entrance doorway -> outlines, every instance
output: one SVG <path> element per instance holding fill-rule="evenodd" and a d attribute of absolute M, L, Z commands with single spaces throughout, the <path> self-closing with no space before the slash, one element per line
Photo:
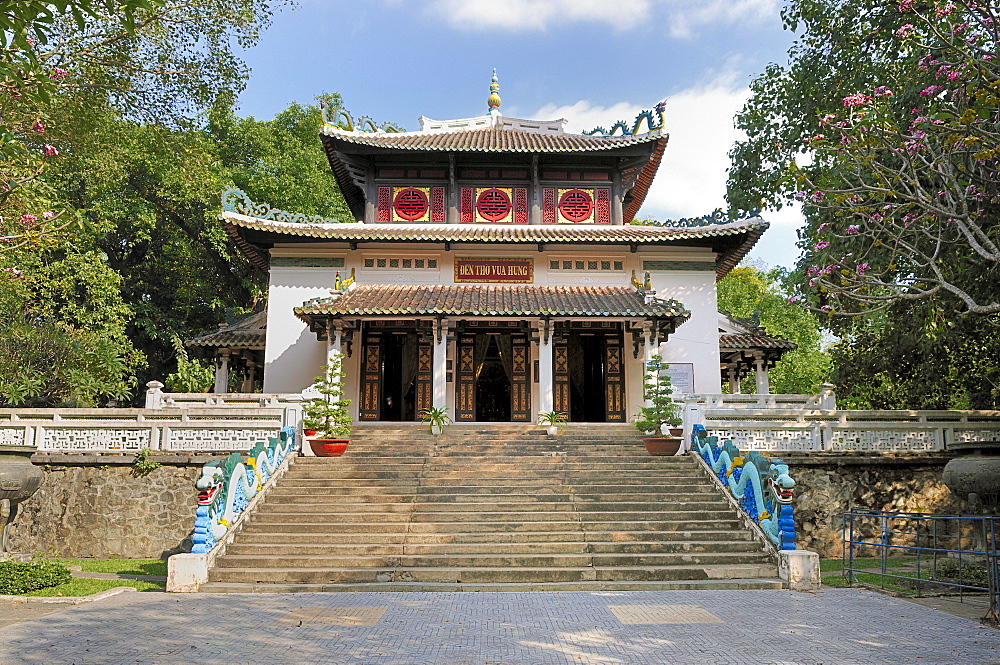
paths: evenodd
<path fill-rule="evenodd" d="M 464 328 L 457 339 L 456 421 L 475 422 L 526 422 L 531 420 L 530 343 L 527 331 L 521 324 L 500 322 L 481 324 L 470 322 Z"/>
<path fill-rule="evenodd" d="M 423 337 L 412 328 L 408 330 L 375 329 L 365 331 L 364 344 L 363 368 L 360 395 L 360 420 L 409 421 L 419 420 L 420 410 L 431 405 L 431 369 L 432 350 L 429 338 Z"/>
<path fill-rule="evenodd" d="M 482 422 L 509 422 L 511 418 L 511 382 L 505 367 L 497 335 L 488 335 L 487 346 L 476 379 L 475 399 L 476 413 L 476 420 Z M 502 342 L 509 342 L 505 338 Z"/>
<path fill-rule="evenodd" d="M 557 337 L 554 350 L 555 410 L 567 414 L 569 422 L 625 422 L 624 371 L 622 360 L 622 333 L 615 327 L 594 327 L 582 326 L 576 328 L 568 327 L 563 329 Z"/>

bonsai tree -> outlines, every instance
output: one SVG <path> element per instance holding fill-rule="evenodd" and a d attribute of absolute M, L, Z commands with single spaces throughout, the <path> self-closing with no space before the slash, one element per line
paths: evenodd
<path fill-rule="evenodd" d="M 654 355 L 644 377 L 644 399 L 649 402 L 650 406 L 643 407 L 635 422 L 636 428 L 642 432 L 654 432 L 659 434 L 663 425 L 671 427 L 680 427 L 682 420 L 679 415 L 680 407 L 672 399 L 673 392 L 670 377 L 662 373 L 662 356 Z"/>
<path fill-rule="evenodd" d="M 315 378 L 313 385 L 320 395 L 307 401 L 304 407 L 304 415 L 303 428 L 321 432 L 325 438 L 346 438 L 351 432 L 352 419 L 347 409 L 352 400 L 344 399 L 343 381 L 342 354 L 331 356 L 330 363 L 322 368 L 323 374 Z"/>

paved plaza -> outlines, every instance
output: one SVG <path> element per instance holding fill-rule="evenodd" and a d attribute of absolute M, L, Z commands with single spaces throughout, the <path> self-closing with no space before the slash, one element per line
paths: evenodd
<path fill-rule="evenodd" d="M 1000 631 L 935 609 L 857 589 L 828 589 L 810 594 L 781 591 L 692 591 L 670 592 L 229 594 L 170 595 L 159 593 L 129 593 L 31 618 L 0 629 L 0 664 L 151 665 L 327 664 L 334 665 L 546 665 L 550 664 L 835 665 L 1000 665 Z"/>

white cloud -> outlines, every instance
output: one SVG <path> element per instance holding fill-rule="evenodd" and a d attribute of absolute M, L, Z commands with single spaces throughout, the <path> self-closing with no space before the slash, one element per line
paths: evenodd
<path fill-rule="evenodd" d="M 499 29 L 517 31 L 546 30 L 550 25 L 583 22 L 607 24 L 616 30 L 626 30 L 648 20 L 654 0 L 618 0 L 613 4 L 603 0 L 434 0 L 430 5 L 429 9 L 457 28 L 488 29 Z"/>
<path fill-rule="evenodd" d="M 759 22 L 775 16 L 778 11 L 778 0 L 704 0 L 694 3 L 683 0 L 668 0 L 669 12 L 669 31 L 672 37 L 687 38 L 692 37 L 696 28 L 716 23 Z"/>
<path fill-rule="evenodd" d="M 745 134 L 734 127 L 733 118 L 749 97 L 749 89 L 734 85 L 731 77 L 723 76 L 705 86 L 684 90 L 667 99 L 665 123 L 670 139 L 657 175 L 643 204 L 641 215 L 661 220 L 703 216 L 726 206 L 725 197 L 729 152 L 735 142 L 745 138 Z M 547 104 L 529 117 L 541 119 L 567 118 L 567 132 L 578 133 L 599 126 L 609 127 L 618 119 L 630 124 L 643 107 L 629 102 L 620 102 L 610 106 L 601 106 L 582 100 L 572 105 L 559 107 Z M 791 265 L 797 255 L 794 230 L 801 224 L 801 211 L 787 207 L 779 213 L 766 213 L 762 215 L 772 223 L 772 228 L 758 245 L 753 255 L 772 265 Z"/>
<path fill-rule="evenodd" d="M 617 31 L 626 31 L 649 22 L 655 13 L 665 18 L 668 33 L 675 38 L 691 38 L 699 27 L 714 24 L 726 24 L 756 22 L 774 17 L 778 11 L 778 0 L 701 0 L 695 3 L 688 0 L 617 0 L 611 3 L 606 0 L 432 0 L 428 6 L 429 11 L 459 29 L 488 30 L 501 30 L 518 32 L 539 31 L 575 23 L 594 23 L 606 25 Z M 394 4 L 402 4 L 400 0 L 388 0 Z"/>

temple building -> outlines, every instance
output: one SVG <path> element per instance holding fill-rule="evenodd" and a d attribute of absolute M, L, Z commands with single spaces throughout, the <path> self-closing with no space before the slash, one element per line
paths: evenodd
<path fill-rule="evenodd" d="M 419 131 L 403 131 L 325 108 L 321 139 L 338 185 L 355 219 L 349 222 L 297 215 L 254 203 L 236 189 L 225 193 L 220 221 L 249 259 L 270 276 L 266 322 L 253 318 L 244 336 L 234 327 L 200 338 L 202 347 L 238 355 L 255 372 L 263 346 L 263 391 L 271 393 L 299 392 L 310 385 L 331 352 L 343 352 L 347 391 L 357 421 L 414 421 L 426 407 L 447 407 L 456 422 L 533 422 L 540 411 L 561 411 L 573 422 L 628 422 L 641 406 L 644 366 L 657 353 L 668 363 L 677 393 L 720 393 L 722 383 L 750 370 L 761 374 L 788 346 L 770 347 L 764 332 L 718 314 L 715 283 L 742 259 L 769 225 L 757 216 L 732 219 L 719 215 L 661 225 L 633 225 L 667 147 L 662 105 L 639 116 L 630 128 L 624 123 L 582 135 L 565 132 L 565 120 L 536 121 L 503 117 L 495 73 L 486 116 L 441 122 L 421 117 Z"/>

